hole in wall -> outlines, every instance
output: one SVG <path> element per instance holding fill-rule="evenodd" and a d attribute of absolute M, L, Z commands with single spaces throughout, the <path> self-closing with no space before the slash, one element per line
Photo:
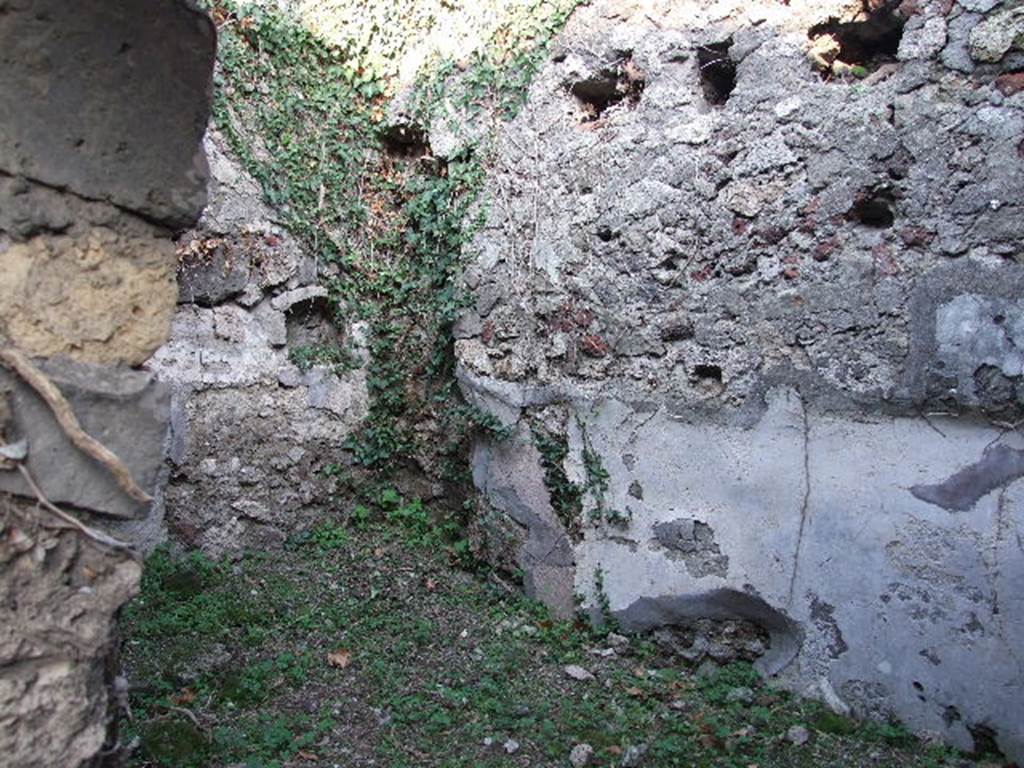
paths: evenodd
<path fill-rule="evenodd" d="M 947 728 L 951 726 L 955 723 L 962 721 L 962 717 L 957 707 L 949 705 L 945 707 L 942 716 L 943 721 Z"/>
<path fill-rule="evenodd" d="M 685 619 L 677 624 L 658 628 L 652 632 L 652 639 L 664 664 L 670 665 L 680 660 L 688 665 L 696 666 L 709 660 L 717 664 L 726 664 L 738 661 L 755 662 L 764 655 L 771 643 L 769 632 L 756 622 L 742 619 L 716 619 Z"/>
<path fill-rule="evenodd" d="M 696 387 L 705 397 L 713 397 L 719 395 L 725 388 L 723 381 L 722 369 L 719 366 L 711 364 L 699 364 L 694 367 L 693 376 L 696 381 Z"/>
<path fill-rule="evenodd" d="M 694 367 L 694 374 L 697 379 L 717 382 L 722 383 L 722 371 L 719 366 L 708 364 L 700 364 Z"/>
<path fill-rule="evenodd" d="M 894 181 L 904 179 L 908 176 L 915 159 L 911 153 L 904 146 L 899 146 L 888 160 L 886 168 L 887 175 Z"/>
<path fill-rule="evenodd" d="M 824 79 L 849 76 L 862 77 L 877 69 L 883 64 L 894 61 L 902 37 L 905 20 L 897 11 L 903 0 L 863 0 L 862 9 L 852 21 L 841 21 L 834 17 L 811 28 L 807 34 L 813 42 L 810 52 L 811 60 Z"/>
<path fill-rule="evenodd" d="M 417 159 L 429 155 L 430 151 L 429 141 L 425 131 L 418 126 L 402 124 L 391 126 L 381 132 L 380 137 L 385 152 L 390 156 L 403 159 Z"/>
<path fill-rule="evenodd" d="M 303 348 L 333 346 L 338 345 L 344 340 L 334 323 L 334 309 L 326 298 L 319 297 L 294 303 L 286 312 L 286 337 L 288 348 L 293 350 Z"/>
<path fill-rule="evenodd" d="M 719 106 L 725 104 L 735 88 L 736 82 L 736 63 L 729 57 L 729 49 L 732 44 L 732 37 L 724 41 L 697 46 L 697 58 L 700 83 L 706 100 L 709 104 Z"/>
<path fill-rule="evenodd" d="M 725 588 L 704 592 L 639 598 L 624 609 L 614 613 L 624 630 L 632 632 L 643 632 L 665 627 L 687 626 L 697 619 L 708 619 L 718 622 L 725 620 L 750 622 L 768 634 L 768 642 L 763 655 L 756 660 L 755 665 L 763 674 L 774 675 L 787 666 L 796 656 L 803 642 L 803 631 L 797 623 L 756 595 Z"/>
<path fill-rule="evenodd" d="M 889 191 L 882 189 L 864 191 L 858 195 L 848 214 L 848 218 L 870 228 L 885 229 L 892 227 L 895 220 L 894 204 L 896 199 Z"/>
<path fill-rule="evenodd" d="M 582 122 L 591 122 L 597 120 L 612 106 L 623 102 L 632 108 L 638 104 L 645 84 L 645 74 L 634 61 L 631 53 L 626 53 L 620 61 L 613 66 L 603 69 L 594 75 L 571 84 L 568 90 L 577 100 L 583 111 Z"/>
<path fill-rule="evenodd" d="M 1000 367 L 987 364 L 983 364 L 975 369 L 973 375 L 974 393 L 983 411 L 992 416 L 1013 421 L 1019 419 L 1018 412 L 1024 404 L 1024 379 L 1020 376 L 1006 376 Z"/>

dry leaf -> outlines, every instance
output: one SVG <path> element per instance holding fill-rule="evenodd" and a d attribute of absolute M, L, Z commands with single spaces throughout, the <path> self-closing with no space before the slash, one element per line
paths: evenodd
<path fill-rule="evenodd" d="M 308 761 L 318 761 L 319 757 L 315 753 L 304 750 L 299 750 L 296 755 L 299 758 Z"/>
<path fill-rule="evenodd" d="M 635 697 L 641 697 L 644 695 L 642 690 L 637 687 L 630 687 L 625 690 L 625 694 Z"/>
<path fill-rule="evenodd" d="M 330 666 L 342 669 L 346 668 L 351 663 L 351 651 L 344 648 L 340 648 L 332 653 L 328 653 L 327 660 Z"/>
<path fill-rule="evenodd" d="M 187 687 L 170 697 L 172 703 L 176 705 L 187 705 L 194 701 L 196 697 L 195 691 L 191 687 Z"/>

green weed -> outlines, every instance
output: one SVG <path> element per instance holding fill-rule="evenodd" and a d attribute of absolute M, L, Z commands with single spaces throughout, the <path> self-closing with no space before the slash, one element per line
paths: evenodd
<path fill-rule="evenodd" d="M 536 426 L 533 430 L 533 439 L 540 455 L 541 467 L 544 473 L 544 480 L 553 509 L 568 531 L 573 532 L 578 530 L 582 511 L 582 489 L 576 484 L 569 480 L 564 467 L 564 462 L 568 455 L 568 444 L 565 436 L 553 434 Z"/>

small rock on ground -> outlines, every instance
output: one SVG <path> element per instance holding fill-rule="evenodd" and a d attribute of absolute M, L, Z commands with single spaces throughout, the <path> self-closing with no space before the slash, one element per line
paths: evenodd
<path fill-rule="evenodd" d="M 648 746 L 644 743 L 639 745 L 630 746 L 625 750 L 620 763 L 621 768 L 637 768 L 641 763 L 648 750 Z"/>
<path fill-rule="evenodd" d="M 699 678 L 705 679 L 711 677 L 717 673 L 720 667 L 708 658 L 699 665 L 695 671 L 695 675 Z"/>
<path fill-rule="evenodd" d="M 670 701 L 668 706 L 672 709 L 679 712 L 688 712 L 694 709 L 696 705 L 692 702 L 685 699 L 677 699 Z"/>
<path fill-rule="evenodd" d="M 504 750 L 507 754 L 513 754 L 519 750 L 520 746 L 519 742 L 513 739 L 510 739 L 505 742 L 503 746 Z"/>
<path fill-rule="evenodd" d="M 594 675 L 590 672 L 582 667 L 577 665 L 569 665 L 564 667 L 564 671 L 567 676 L 578 681 L 587 681 L 594 680 Z"/>
<path fill-rule="evenodd" d="M 809 741 L 810 735 L 808 730 L 805 726 L 795 725 L 788 729 L 786 737 L 788 741 L 797 746 L 801 746 Z"/>
<path fill-rule="evenodd" d="M 607 640 L 610 646 L 618 648 L 628 645 L 629 639 L 622 635 L 613 632 L 608 634 Z"/>
<path fill-rule="evenodd" d="M 593 747 L 585 743 L 574 746 L 570 753 L 569 758 L 570 763 L 573 768 L 583 768 L 588 765 L 594 753 Z"/>
<path fill-rule="evenodd" d="M 753 702 L 754 698 L 754 691 L 748 687 L 737 687 L 731 689 L 726 696 L 727 703 L 736 703 L 749 704 Z"/>

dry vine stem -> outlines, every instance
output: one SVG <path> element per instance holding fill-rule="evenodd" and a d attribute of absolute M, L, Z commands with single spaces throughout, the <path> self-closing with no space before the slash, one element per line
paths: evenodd
<path fill-rule="evenodd" d="M 153 499 L 136 483 L 127 467 L 113 452 L 83 430 L 69 403 L 56 386 L 18 350 L 8 347 L 0 349 L 0 361 L 18 375 L 37 392 L 50 408 L 62 429 L 75 446 L 105 467 L 124 491 L 132 498 L 143 503 L 149 503 Z"/>
<path fill-rule="evenodd" d="M 35 494 L 40 505 L 63 521 L 68 524 L 66 527 L 74 528 L 90 539 L 98 543 L 115 549 L 132 551 L 131 545 L 83 523 L 73 516 L 63 511 L 47 499 L 27 469 L 23 464 L 18 463 L 18 468 L 26 482 Z"/>

